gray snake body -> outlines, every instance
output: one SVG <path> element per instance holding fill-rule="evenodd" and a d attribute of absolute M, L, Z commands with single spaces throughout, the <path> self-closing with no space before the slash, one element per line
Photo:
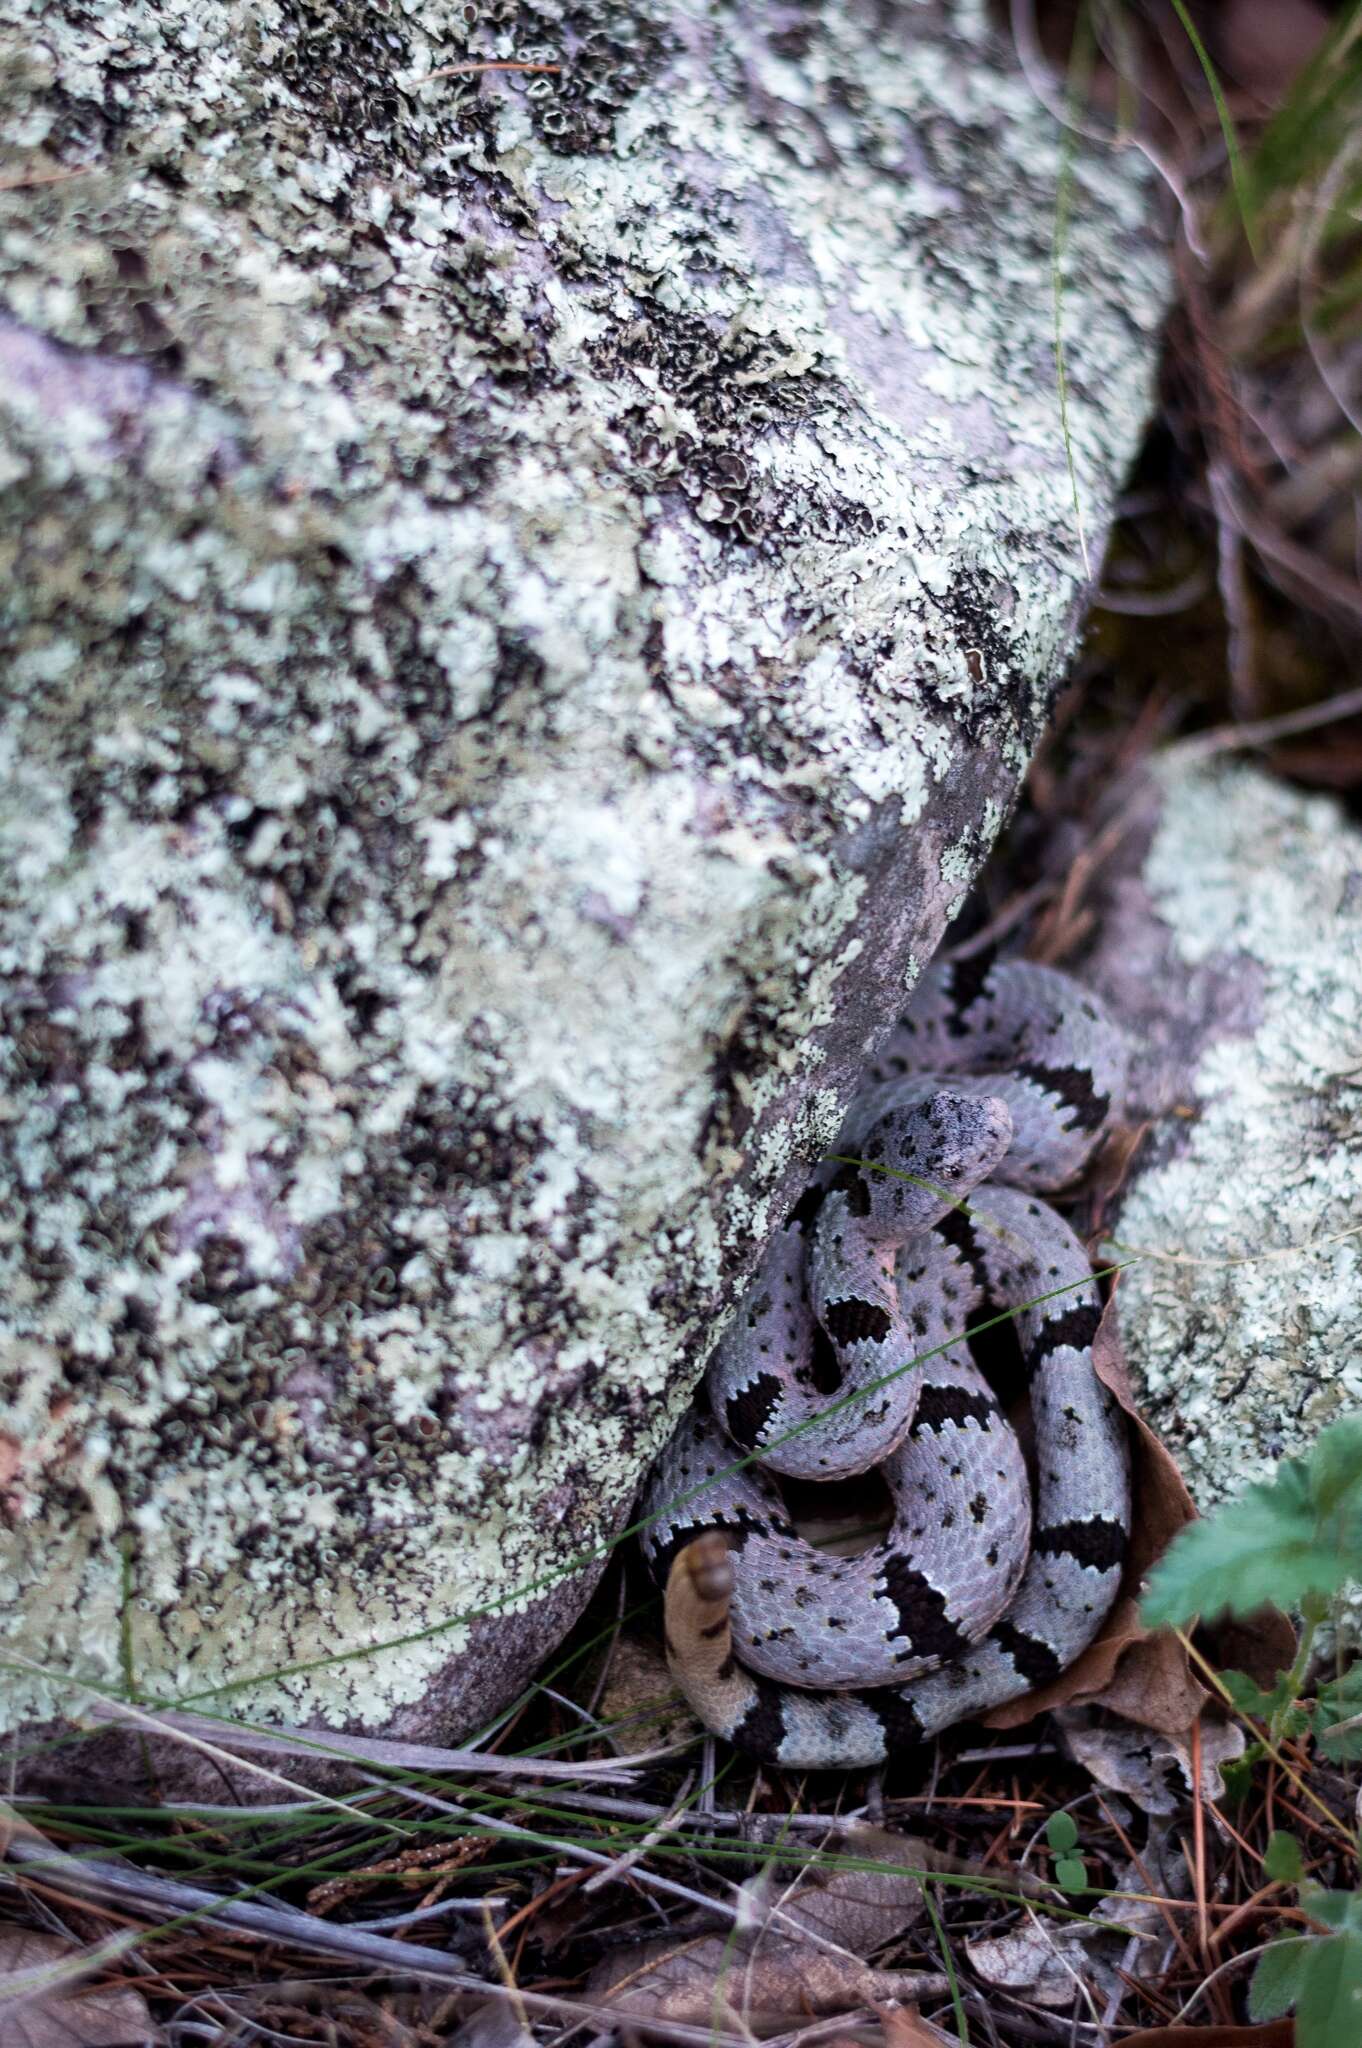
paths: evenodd
<path fill-rule="evenodd" d="M 1095 1635 L 1118 1589 L 1131 1516 L 1125 1420 L 1092 1366 L 1100 1302 L 1084 1248 L 1037 1192 L 1072 1180 L 1106 1129 L 1124 1082 L 1123 1037 L 1085 991 L 1056 971 L 1019 962 L 970 962 L 930 971 L 849 1109 L 836 1150 L 873 1164 L 825 1164 L 781 1231 L 713 1354 L 707 1377 L 708 1412 L 689 1415 L 659 1462 L 647 1495 L 645 1549 L 667 1588 L 668 1653 L 674 1674 L 706 1724 L 762 1758 L 798 1767 L 861 1766 L 1056 1676 Z M 894 1505 L 889 1532 L 855 1558 L 825 1556 L 796 1533 L 772 1473 L 806 1480 L 844 1477 L 879 1467 Z M 1013 1312 L 1029 1389 L 1035 1440 L 1035 1507 L 1023 1452 L 961 1335 L 985 1303 Z M 737 1451 L 761 1462 L 729 1473 Z"/>

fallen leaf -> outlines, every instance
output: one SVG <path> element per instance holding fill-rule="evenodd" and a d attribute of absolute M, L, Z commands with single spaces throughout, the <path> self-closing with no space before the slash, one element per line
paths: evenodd
<path fill-rule="evenodd" d="M 1136 1721 L 1137 1701 L 1124 1719 L 1098 1718 L 1089 1707 L 1070 1707 L 1057 1710 L 1054 1718 L 1068 1752 L 1098 1784 L 1121 1794 L 1148 1815 L 1171 1815 L 1182 1810 L 1194 1782 L 1192 1751 L 1186 1742 Z M 1207 1712 L 1201 1718 L 1201 1797 L 1213 1807 L 1225 1794 L 1221 1766 L 1242 1756 L 1247 1743 L 1242 1726 Z M 1111 1712 L 1121 1712 L 1107 1696 L 1102 1702 Z"/>
<path fill-rule="evenodd" d="M 95 1953 L 58 1937 L 16 1926 L 2 1926 L 0 1930 L 0 2039 L 3 2048 L 150 2048 L 162 2038 L 139 1991 L 127 1985 L 79 1986 L 79 1979 L 111 1960 L 108 1944 Z"/>
<path fill-rule="evenodd" d="M 1182 1644 L 1169 1630 L 1148 1631 L 1138 1619 L 1141 1583 L 1178 1530 L 1198 1514 L 1173 1458 L 1139 1413 L 1120 1341 L 1116 1294 L 1105 1308 L 1094 1342 L 1094 1362 L 1099 1377 L 1117 1399 L 1131 1423 L 1133 1524 L 1126 1568 L 1117 1601 L 1096 1639 L 1074 1664 L 1051 1683 L 982 1717 L 986 1726 L 1010 1730 L 1043 1712 L 1072 1704 L 1100 1707 L 1189 1748 L 1192 1726 L 1216 1695 L 1196 1676 Z M 1255 1666 L 1271 1663 L 1273 1672 L 1288 1667 L 1294 1654 L 1295 1634 L 1287 1618 L 1271 1608 L 1255 1620 Z"/>
<path fill-rule="evenodd" d="M 881 2024 L 883 2048 L 943 2048 L 943 2044 L 949 2044 L 951 2038 L 929 2022 L 923 2020 L 915 2006 L 901 2006 L 896 2008 L 876 2007 L 876 2014 Z"/>
<path fill-rule="evenodd" d="M 1052 2010 L 1068 2010 L 1078 1996 L 1080 1984 L 1097 1982 L 1105 1996 L 1117 1981 L 1110 1967 L 1097 1961 L 1096 1946 L 1104 1938 L 1094 1930 L 1052 1929 L 1036 1920 L 1001 1935 L 965 1941 L 966 1952 L 975 1971 L 985 1984 L 1025 1997 L 1028 2002 Z"/>
<path fill-rule="evenodd" d="M 535 2048 L 535 2040 L 510 2002 L 489 2000 L 473 2012 L 459 2029 L 447 2040 L 447 2048 Z"/>
<path fill-rule="evenodd" d="M 621 1633 L 611 1657 L 608 1680 L 597 1710 L 610 1726 L 613 1747 L 623 1756 L 640 1753 L 695 1735 L 697 1720 L 672 1679 L 659 1641 Z"/>
<path fill-rule="evenodd" d="M 832 2017 L 870 2006 L 944 1995 L 949 1980 L 934 1973 L 874 1969 L 859 1958 L 893 1940 L 920 1910 L 923 1896 L 914 1870 L 932 1869 L 932 1852 L 918 1840 L 871 1829 L 848 1830 L 828 1845 L 836 1854 L 898 1865 L 888 1870 L 813 1870 L 786 1884 L 757 1878 L 740 1889 L 742 1914 L 736 1931 L 659 1938 L 607 1956 L 587 1980 L 586 1997 L 648 2024 L 745 2027 L 758 2036 L 783 2032 L 814 2017 Z"/>

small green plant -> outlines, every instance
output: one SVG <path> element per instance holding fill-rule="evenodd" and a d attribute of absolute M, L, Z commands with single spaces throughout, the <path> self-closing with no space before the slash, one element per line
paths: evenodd
<path fill-rule="evenodd" d="M 1067 1896 L 1081 1895 L 1088 1888 L 1088 1877 L 1085 1862 L 1076 1852 L 1079 1837 L 1076 1823 L 1068 1812 L 1061 1810 L 1051 1815 L 1046 1826 L 1047 1842 L 1054 1856 L 1054 1881 Z"/>
<path fill-rule="evenodd" d="M 1184 1629 L 1225 1614 L 1247 1616 L 1270 1602 L 1300 1612 L 1302 1627 L 1293 1664 L 1265 1691 L 1243 1672 L 1225 1671 L 1217 1679 L 1225 1699 L 1241 1715 L 1265 1727 L 1245 1762 L 1276 1754 L 1282 1741 L 1309 1735 L 1332 1762 L 1362 1757 L 1362 1666 L 1357 1666 L 1306 1693 L 1317 1634 L 1342 1586 L 1362 1579 L 1362 1414 L 1344 1418 L 1323 1433 L 1307 1456 L 1284 1461 L 1270 1482 L 1250 1486 L 1238 1501 L 1181 1531 L 1151 1579 L 1142 1612 L 1147 1623 Z M 1262 1858 L 1267 1880 L 1294 1889 L 1310 1930 L 1277 1938 L 1260 1958 L 1249 1990 L 1250 2015 L 1265 2020 L 1294 2012 L 1297 2048 L 1355 2048 L 1362 2039 L 1362 1891 L 1328 1890 L 1309 1881 L 1300 1842 L 1289 1833 L 1273 1832 Z M 1354 1860 L 1360 1848 L 1355 1834 L 1348 1838 Z"/>

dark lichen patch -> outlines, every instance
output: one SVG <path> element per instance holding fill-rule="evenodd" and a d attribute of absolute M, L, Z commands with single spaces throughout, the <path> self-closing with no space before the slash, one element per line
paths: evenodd
<path fill-rule="evenodd" d="M 412 120 L 412 102 L 397 82 L 411 61 L 412 48 L 399 12 L 363 0 L 278 0 L 276 21 L 261 32 L 260 56 L 272 76 L 315 115 L 330 138 L 360 161 L 401 146 L 403 127 Z"/>
<path fill-rule="evenodd" d="M 614 7 L 603 17 L 599 8 L 571 4 L 559 11 L 522 6 L 520 24 L 522 35 L 516 46 L 522 60 L 558 64 L 558 72 L 541 74 L 525 88 L 535 135 L 547 148 L 563 155 L 583 155 L 614 148 L 618 117 L 655 77 L 664 55 L 678 46 L 654 10 L 637 5 Z"/>
<path fill-rule="evenodd" d="M 645 369 L 655 387 L 696 422 L 696 429 L 661 427 L 658 406 L 633 406 L 616 419 L 642 478 L 655 490 L 680 493 L 699 519 L 741 542 L 755 542 L 777 518 L 775 502 L 762 484 L 751 450 L 765 429 L 809 421 L 834 408 L 834 385 L 811 364 L 796 373 L 782 366 L 788 352 L 777 337 L 730 332 L 720 320 L 679 313 L 674 307 L 640 295 L 634 316 L 620 322 L 590 346 L 589 357 L 600 374 L 627 383 L 629 370 Z"/>

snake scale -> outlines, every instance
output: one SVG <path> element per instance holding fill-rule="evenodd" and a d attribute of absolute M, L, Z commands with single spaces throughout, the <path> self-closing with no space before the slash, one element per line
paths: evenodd
<path fill-rule="evenodd" d="M 709 1362 L 705 1404 L 686 1418 L 656 1467 L 645 1502 L 645 1550 L 666 1591 L 667 1652 L 673 1674 L 704 1724 L 763 1760 L 800 1768 L 861 1767 L 1056 1677 L 1095 1636 L 1118 1590 L 1130 1526 L 1129 1456 L 1125 1418 L 1093 1367 L 1100 1302 L 1085 1248 L 1039 1193 L 1061 1187 L 1080 1171 L 1120 1106 L 1126 1059 L 1124 1037 L 1090 992 L 1043 965 L 982 957 L 930 969 L 850 1106 L 835 1151 L 867 1164 L 824 1162 L 779 1232 Z M 878 1467 L 893 1506 L 889 1530 L 856 1557 L 826 1556 L 796 1532 L 777 1479 L 840 1480 Z M 981 1309 L 1011 1313 L 1029 1390 L 1035 1487 L 1017 1437 L 961 1335 Z"/>

